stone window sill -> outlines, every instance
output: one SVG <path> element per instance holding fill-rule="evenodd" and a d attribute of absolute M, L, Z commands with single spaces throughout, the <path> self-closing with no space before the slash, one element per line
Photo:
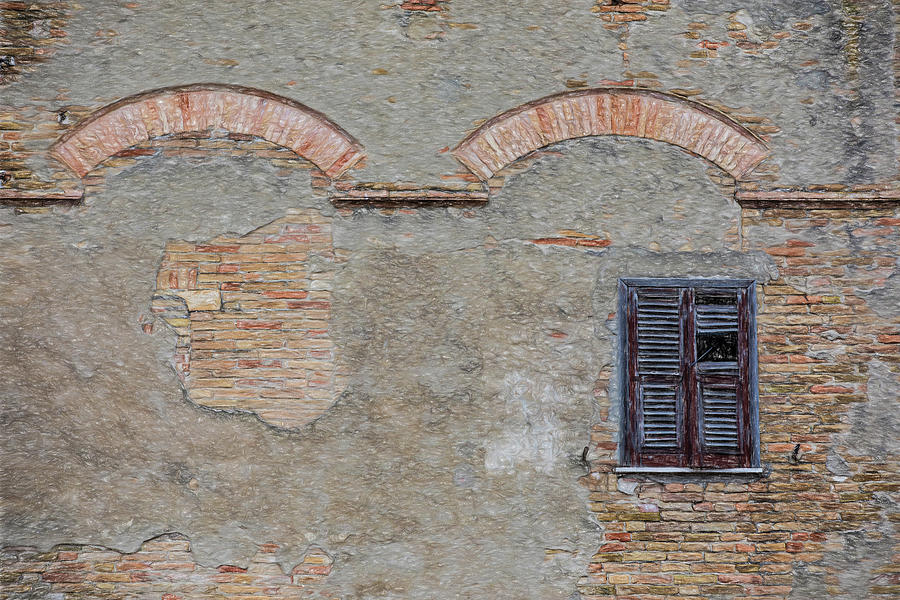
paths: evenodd
<path fill-rule="evenodd" d="M 614 473 L 624 475 L 633 474 L 642 475 L 642 474 L 651 475 L 749 475 L 753 476 L 758 475 L 764 475 L 766 471 L 763 467 L 743 468 L 734 468 L 712 469 L 681 467 L 616 467 Z"/>

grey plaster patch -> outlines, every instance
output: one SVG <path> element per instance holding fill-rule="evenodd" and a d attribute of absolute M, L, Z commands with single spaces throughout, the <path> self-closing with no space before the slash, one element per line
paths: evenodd
<path fill-rule="evenodd" d="M 640 245 L 660 251 L 712 250 L 723 246 L 729 228 L 736 227 L 740 209 L 707 175 L 708 164 L 667 143 L 621 137 L 597 137 L 564 142 L 547 148 L 547 153 L 523 172 L 508 179 L 503 189 L 483 212 L 492 235 L 498 239 L 525 239 L 551 237 L 561 231 L 575 231 L 611 240 L 614 245 Z"/>
<path fill-rule="evenodd" d="M 789 25 L 793 21 L 816 15 L 822 15 L 830 13 L 833 9 L 832 3 L 827 0 L 793 0 L 789 3 L 768 2 L 745 0 L 673 0 L 672 5 L 688 10 L 694 13 L 719 14 L 726 12 L 746 11 L 750 14 L 755 22 L 760 22 L 771 28 L 781 28 Z"/>
<path fill-rule="evenodd" d="M 832 76 L 828 71 L 821 69 L 816 69 L 799 73 L 796 77 L 796 83 L 802 87 L 814 90 L 825 91 L 832 80 Z"/>
<path fill-rule="evenodd" d="M 845 480 L 847 478 L 853 473 L 848 464 L 832 446 L 826 458 L 826 469 L 834 475 Z"/>
<path fill-rule="evenodd" d="M 849 411 L 850 429 L 840 440 L 841 445 L 846 446 L 850 455 L 857 456 L 869 456 L 876 462 L 883 462 L 897 452 L 897 439 L 900 439 L 900 416 L 898 416 L 896 391 L 900 377 L 885 363 L 877 359 L 869 362 L 869 378 L 867 388 L 867 402 L 854 404 Z"/>
<path fill-rule="evenodd" d="M 891 564 L 896 533 L 889 521 L 885 520 L 872 529 L 845 532 L 840 535 L 840 541 L 837 548 L 826 553 L 822 561 L 814 565 L 799 564 L 796 568 L 792 589 L 789 599 L 794 600 L 803 600 L 816 597 L 826 597 L 838 600 L 854 600 L 867 596 L 871 586 L 880 584 L 884 587 L 888 587 L 886 579 L 880 571 Z M 833 573 L 837 581 L 836 585 L 827 584 L 823 572 Z M 896 504 L 884 508 L 896 510 Z"/>
<path fill-rule="evenodd" d="M 736 109 L 736 113 L 768 118 L 780 129 L 767 142 L 773 153 L 766 163 L 777 166 L 780 183 L 798 185 L 811 181 L 858 183 L 892 179 L 896 174 L 897 147 L 896 126 L 891 120 L 896 111 L 891 91 L 894 87 L 891 54 L 895 39 L 894 10 L 888 0 L 846 3 L 836 2 L 772 2 L 768 0 L 742 0 L 734 2 L 674 2 L 668 11 L 635 27 L 629 38 L 630 72 L 650 73 L 658 77 L 663 89 L 678 88 L 700 90 L 699 98 Z M 696 22 L 705 24 L 700 41 L 727 42 L 713 58 L 690 58 L 697 49 L 698 40 L 683 35 Z M 742 23 L 751 43 L 775 42 L 774 47 L 745 52 L 727 35 L 732 16 Z M 792 27 L 800 20 L 812 24 L 808 31 Z M 772 36 L 780 30 L 790 34 L 781 40 Z M 671 68 L 678 60 L 680 69 Z"/>
<path fill-rule="evenodd" d="M 561 393 L 549 382 L 536 381 L 521 373 L 511 373 L 504 379 L 502 397 L 505 405 L 499 427 L 486 446 L 484 464 L 488 473 L 504 472 L 510 474 L 527 468 L 549 473 L 556 469 L 560 462 L 570 457 L 572 447 L 577 446 L 577 441 L 562 427 L 556 412 L 565 409 L 565 404 L 571 404 L 573 399 Z"/>
<path fill-rule="evenodd" d="M 867 306 L 880 316 L 886 318 L 897 317 L 900 313 L 900 270 L 895 269 L 895 272 L 886 278 L 883 286 L 867 290 L 857 290 L 857 293 L 861 295 L 866 301 Z"/>

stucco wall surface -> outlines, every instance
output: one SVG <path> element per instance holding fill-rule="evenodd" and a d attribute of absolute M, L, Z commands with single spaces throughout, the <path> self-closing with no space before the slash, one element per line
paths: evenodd
<path fill-rule="evenodd" d="M 616 327 L 603 325 L 615 308 L 617 275 L 659 274 L 663 264 L 687 274 L 695 264 L 713 267 L 690 246 L 698 237 L 712 250 L 725 251 L 724 237 L 738 211 L 705 176 L 703 165 L 665 144 L 612 140 L 570 143 L 565 157 L 551 155 L 517 178 L 477 218 L 456 208 L 389 214 L 362 209 L 334 220 L 335 245 L 350 254 L 334 283 L 333 338 L 349 377 L 346 391 L 332 409 L 311 425 L 288 433 L 252 419 L 189 406 L 170 367 L 175 342 L 162 326 L 150 337 L 142 332 L 165 239 L 202 240 L 224 231 L 243 232 L 277 217 L 288 206 L 310 206 L 334 212 L 296 178 L 278 178 L 263 161 L 204 159 L 174 162 L 150 159 L 109 179 L 89 205 L 64 214 L 26 216 L 4 231 L 3 277 L 14 291 L 4 300 L 4 349 L 16 364 L 4 372 L 6 404 L 6 541 L 46 546 L 78 540 L 133 551 L 143 540 L 170 530 L 190 536 L 198 562 L 246 564 L 262 539 L 284 547 L 284 565 L 294 565 L 311 542 L 340 557 L 332 579 L 352 597 L 366 597 L 368 586 L 380 586 L 399 597 L 433 597 L 450 584 L 464 596 L 568 597 L 600 539 L 585 507 L 586 491 L 577 481 L 588 472 L 579 459 L 597 409 L 592 394 L 596 373 L 613 362 Z M 531 242 L 565 227 L 614 239 L 621 254 L 542 247 Z M 733 252 L 734 274 L 766 278 L 766 261 Z M 544 561 L 547 548 L 565 548 L 567 560 Z M 669 254 L 627 250 L 651 242 Z M 623 166 L 657 164 L 646 176 Z M 657 225 L 674 218 L 685 224 L 679 231 Z M 503 592 L 511 578 L 517 581 L 516 592 Z"/>
<path fill-rule="evenodd" d="M 750 184 L 812 187 L 896 182 L 895 9 L 886 1 L 631 2 L 645 20 L 604 20 L 606 1 L 490 3 L 452 0 L 423 11 L 372 2 L 95 2 L 66 3 L 65 41 L 0 90 L 0 162 L 18 165 L 3 188 L 26 189 L 25 182 L 73 183 L 46 153 L 51 142 L 95 110 L 122 97 L 159 87 L 206 81 L 256 87 L 319 109 L 360 141 L 369 157 L 343 181 L 325 181 L 312 166 L 249 136 L 168 136 L 111 159 L 84 180 L 85 202 L 37 213 L 0 211 L 0 395 L 3 594 L 11 598 L 99 595 L 174 599 L 248 593 L 345 599 L 428 598 L 793 597 L 851 594 L 861 585 L 875 598 L 893 594 L 896 504 L 896 420 L 885 419 L 898 389 L 897 214 L 892 208 L 809 211 L 741 209 L 731 179 L 701 159 L 665 143 L 614 136 L 567 141 L 544 149 L 502 172 L 484 205 L 389 207 L 333 205 L 328 186 L 364 182 L 477 185 L 447 151 L 486 118 L 548 94 L 591 86 L 621 85 L 669 91 L 707 103 L 749 127 L 773 152 L 748 178 Z M 329 409 L 305 426 L 279 428 L 246 405 L 220 411 L 192 398 L 177 364 L 177 334 L 151 306 L 169 246 L 207 246 L 248 235 L 301 209 L 329 219 L 333 263 L 311 254 L 295 261 L 306 272 L 329 273 L 327 335 L 341 380 Z M 622 416 L 617 280 L 644 276 L 752 278 L 758 282 L 763 473 L 750 479 L 616 477 Z M 165 574 L 135 593 L 113 586 L 143 582 L 106 563 L 136 552 L 185 552 L 189 584 Z M 220 584 L 263 562 L 260 572 L 302 586 L 183 590 L 208 576 Z M 28 565 L 71 561 L 84 545 L 95 546 L 84 577 Z M 232 285 L 230 270 L 204 273 Z"/>
<path fill-rule="evenodd" d="M 678 92 L 728 111 L 771 141 L 773 156 L 760 175 L 783 184 L 832 183 L 868 183 L 893 178 L 897 164 L 893 56 L 895 20 L 889 0 L 773 2 L 763 0 L 660 3 L 640 21 L 610 27 L 594 10 L 607 1 L 488 3 L 460 0 L 442 4 L 442 11 L 411 11 L 375 2 L 234 3 L 128 2 L 97 0 L 69 8 L 64 42 L 56 46 L 52 58 L 4 89 L 2 104 L 27 120 L 42 121 L 68 109 L 70 126 L 86 111 L 149 89 L 207 81 L 252 86 L 293 98 L 325 113 L 361 141 L 370 155 L 362 180 L 435 182 L 458 168 L 442 149 L 457 144 L 476 123 L 526 102 L 573 87 L 620 83 Z M 26 166 L 46 181 L 59 166 L 45 163 L 43 154 L 52 139 L 37 136 L 23 143 L 33 153 Z"/>

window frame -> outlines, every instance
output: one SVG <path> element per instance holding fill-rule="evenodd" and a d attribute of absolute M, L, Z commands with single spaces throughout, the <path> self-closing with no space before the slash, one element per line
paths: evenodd
<path fill-rule="evenodd" d="M 756 323 L 756 281 L 751 279 L 727 278 L 621 278 L 618 282 L 618 307 L 620 331 L 619 357 L 620 379 L 622 383 L 623 413 L 620 444 L 620 466 L 616 472 L 667 472 L 760 473 L 758 395 L 758 369 Z M 651 453 L 641 448 L 643 441 L 643 417 L 638 388 L 641 375 L 637 371 L 637 344 L 633 337 L 637 331 L 637 291 L 643 289 L 679 289 L 681 295 L 678 301 L 679 371 L 676 406 L 676 421 L 679 438 L 677 451 Z M 715 291 L 732 290 L 736 292 L 738 317 L 736 410 L 739 416 L 738 430 L 739 450 L 733 454 L 706 452 L 701 448 L 701 395 L 697 375 L 700 368 L 696 359 L 697 335 L 695 331 L 696 309 L 693 300 L 698 291 Z"/>

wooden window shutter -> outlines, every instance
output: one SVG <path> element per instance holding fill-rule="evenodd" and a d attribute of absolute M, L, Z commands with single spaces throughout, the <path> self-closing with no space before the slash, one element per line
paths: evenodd
<path fill-rule="evenodd" d="M 628 302 L 630 398 L 631 398 L 629 430 L 630 452 L 635 462 L 676 466 L 683 465 L 687 439 L 684 426 L 684 383 L 681 376 L 683 363 L 682 320 L 683 293 L 679 288 L 630 288 Z"/>
<path fill-rule="evenodd" d="M 700 467 L 733 467 L 750 466 L 748 449 L 750 422 L 744 412 L 747 390 L 747 295 L 744 289 L 709 290 L 700 288 L 693 290 L 694 335 L 696 352 L 694 372 L 696 381 L 697 440 Z"/>
<path fill-rule="evenodd" d="M 751 467 L 754 459 L 755 421 L 752 417 L 751 347 L 753 320 L 752 282 L 690 280 L 624 280 L 621 290 L 624 302 L 625 355 L 627 370 L 625 441 L 625 460 L 632 466 L 716 468 Z"/>

